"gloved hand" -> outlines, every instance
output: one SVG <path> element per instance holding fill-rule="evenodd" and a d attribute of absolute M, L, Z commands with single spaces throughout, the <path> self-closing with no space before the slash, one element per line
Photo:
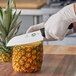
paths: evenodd
<path fill-rule="evenodd" d="M 31 26 L 26 32 L 27 33 L 28 33 L 40 30 L 42 28 L 46 28 L 44 27 L 45 23 L 44 22 L 36 25 Z M 50 36 L 50 38 L 49 39 L 45 38 L 43 39 L 46 41 L 50 41 L 48 40 L 52 41 L 56 41 L 55 40 L 54 38 Z M 48 36 L 48 33 L 47 34 Z"/>
<path fill-rule="evenodd" d="M 76 22 L 76 17 L 74 9 L 74 4 L 72 4 L 65 6 L 65 7 L 55 14 L 53 15 L 48 19 L 46 23 L 42 23 L 34 26 L 31 26 L 27 31 L 27 33 L 31 32 L 36 31 L 42 28 L 45 28 L 45 35 L 47 40 L 60 40 L 64 39 L 64 38 L 69 31 L 68 28 L 71 23 Z"/>

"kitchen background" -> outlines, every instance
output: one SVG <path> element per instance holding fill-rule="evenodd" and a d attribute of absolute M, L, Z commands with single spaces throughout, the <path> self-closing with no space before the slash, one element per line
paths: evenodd
<path fill-rule="evenodd" d="M 18 34 L 22 34 L 26 33 L 26 30 L 32 25 L 34 25 L 42 22 L 46 22 L 49 17 L 50 16 L 57 12 L 58 11 L 65 6 L 71 3 L 76 2 L 76 0 L 16 0 L 17 5 L 18 9 L 17 11 L 22 10 L 22 12 L 19 18 L 19 20 L 22 20 L 23 21 L 19 30 Z M 72 34 L 72 35 L 65 37 L 64 40 L 60 41 L 47 41 L 49 42 L 45 41 L 44 44 L 59 45 L 76 45 L 76 34 Z M 5 4 L 6 6 L 7 1 L 8 0 L 0 0 L 0 6 L 4 7 Z M 32 5 L 33 3 L 33 7 Z"/>

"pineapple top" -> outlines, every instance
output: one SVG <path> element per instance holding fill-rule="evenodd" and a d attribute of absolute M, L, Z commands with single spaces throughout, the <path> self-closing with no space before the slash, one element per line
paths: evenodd
<path fill-rule="evenodd" d="M 12 7 L 14 2 L 15 8 L 16 9 L 16 7 L 15 0 L 8 0 L 8 3 L 4 11 L 0 6 L 0 51 L 4 52 L 5 53 L 11 53 L 10 49 L 11 51 L 11 47 L 6 47 L 6 45 L 11 38 L 15 36 L 16 36 L 17 33 L 19 29 L 20 25 L 22 21 L 19 22 L 17 21 L 19 16 L 20 16 L 21 10 L 19 13 L 15 13 L 18 11 L 15 11 L 13 14 L 13 8 Z"/>
<path fill-rule="evenodd" d="M 18 17 L 19 17 L 19 15 L 20 15 L 21 11 L 17 14 L 16 11 L 13 13 L 13 9 L 12 6 L 13 6 L 13 2 L 14 2 L 14 4 L 16 8 L 15 0 L 8 0 L 8 4 L 4 11 L 4 10 L 0 7 L 0 45 L 4 45 L 4 47 L 11 38 L 14 37 L 17 34 L 18 31 L 21 23 L 21 21 L 20 22 L 17 21 Z M 12 1 L 14 1 L 12 2 Z"/>

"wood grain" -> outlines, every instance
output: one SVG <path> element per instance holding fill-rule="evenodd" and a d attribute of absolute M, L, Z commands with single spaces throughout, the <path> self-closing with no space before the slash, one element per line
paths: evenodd
<path fill-rule="evenodd" d="M 69 55 L 67 54 L 72 55 L 76 55 L 76 46 L 73 46 L 69 45 L 71 46 L 65 45 L 44 45 L 44 54 L 64 54 Z"/>
<path fill-rule="evenodd" d="M 7 63 L 0 63 L 0 76 L 76 76 L 76 56 L 74 55 L 62 55 L 48 54 L 44 54 L 43 61 L 43 63 L 41 71 L 34 73 L 19 73 L 14 71 L 12 67 L 11 63 L 5 62 Z"/>
<path fill-rule="evenodd" d="M 14 0 L 16 1 L 16 5 L 18 9 L 38 9 L 45 5 L 46 4 L 46 0 Z M 0 0 L 0 6 L 3 8 L 5 8 L 7 4 L 7 1 L 9 0 Z M 13 5 L 13 7 L 14 7 L 14 6 Z"/>
<path fill-rule="evenodd" d="M 76 76 L 76 46 L 70 46 L 56 45 L 44 45 L 44 53 L 43 62 L 42 66 L 41 71 L 34 73 L 19 73 L 14 71 L 12 67 L 12 64 L 8 62 L 4 63 L 0 63 L 0 76 Z"/>

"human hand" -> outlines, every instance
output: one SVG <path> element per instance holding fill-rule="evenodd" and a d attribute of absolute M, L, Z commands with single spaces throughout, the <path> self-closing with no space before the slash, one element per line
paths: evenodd
<path fill-rule="evenodd" d="M 65 7 L 55 14 L 50 17 L 47 21 L 48 22 L 43 23 L 30 27 L 27 31 L 27 33 L 31 32 L 36 31 L 42 28 L 45 28 L 45 38 L 48 40 L 52 40 L 50 41 L 57 40 L 63 40 L 66 35 L 68 32 L 69 31 L 68 28 L 71 23 L 76 22 L 76 17 L 74 9 L 74 4 L 72 4 L 65 6 Z"/>

